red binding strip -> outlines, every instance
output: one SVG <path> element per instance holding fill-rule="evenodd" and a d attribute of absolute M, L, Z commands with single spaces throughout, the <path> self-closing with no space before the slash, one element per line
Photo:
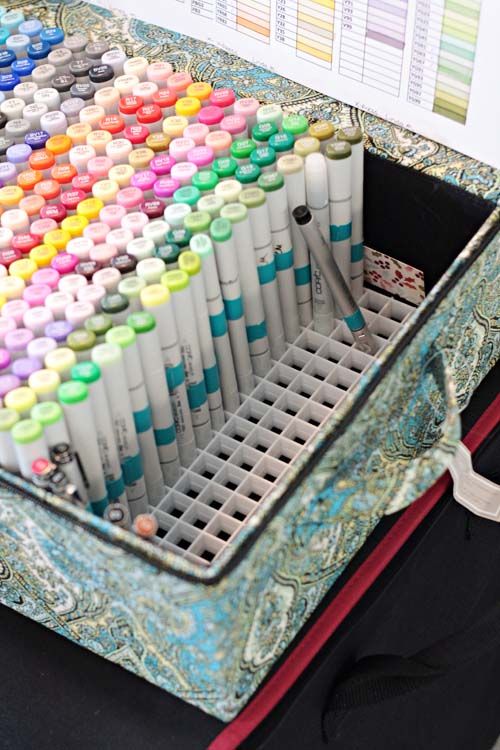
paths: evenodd
<path fill-rule="evenodd" d="M 235 719 L 212 741 L 207 750 L 234 750 L 266 717 L 296 681 L 331 636 L 422 521 L 451 485 L 451 477 L 446 471 L 427 492 L 409 506 L 384 538 L 357 570 L 312 626 L 279 668 Z M 475 451 L 500 421 L 500 394 L 484 412 L 462 441 L 471 452 Z"/>

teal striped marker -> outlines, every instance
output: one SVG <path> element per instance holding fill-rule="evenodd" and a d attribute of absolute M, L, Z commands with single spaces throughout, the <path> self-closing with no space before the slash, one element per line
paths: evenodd
<path fill-rule="evenodd" d="M 349 289 L 351 284 L 351 238 L 352 226 L 351 203 L 351 145 L 345 141 L 335 141 L 326 147 L 326 159 L 328 180 L 330 227 L 330 242 L 333 256 Z M 340 317 L 337 310 L 336 316 Z"/>

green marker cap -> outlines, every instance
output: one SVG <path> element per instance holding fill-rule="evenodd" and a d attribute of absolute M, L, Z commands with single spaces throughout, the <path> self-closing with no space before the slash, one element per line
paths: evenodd
<path fill-rule="evenodd" d="M 220 157 L 215 159 L 212 165 L 212 171 L 217 175 L 219 179 L 229 178 L 234 176 L 237 166 L 237 162 L 231 157 Z"/>
<path fill-rule="evenodd" d="M 101 372 L 99 367 L 96 363 L 89 361 L 78 363 L 71 368 L 71 378 L 75 381 L 80 381 L 86 384 L 90 384 L 98 380 L 101 376 Z"/>
<path fill-rule="evenodd" d="M 211 219 L 215 219 L 219 215 L 220 211 L 224 204 L 224 200 L 221 196 L 213 195 L 208 195 L 201 198 L 198 202 L 197 210 L 201 212 L 205 212 L 210 213 Z"/>
<path fill-rule="evenodd" d="M 208 191 L 213 191 L 219 182 L 219 178 L 215 172 L 210 170 L 203 170 L 194 174 L 192 180 L 192 184 L 199 192 L 201 194 Z M 175 199 L 175 193 L 174 195 L 174 201 Z"/>
<path fill-rule="evenodd" d="M 266 192 L 271 192 L 279 189 L 284 186 L 284 178 L 280 173 L 276 172 L 270 172 L 262 174 L 259 178 L 258 183 L 258 187 L 262 189 Z"/>
<path fill-rule="evenodd" d="M 291 114 L 283 118 L 282 127 L 283 131 L 292 135 L 297 136 L 303 133 L 308 131 L 309 124 L 307 119 L 305 116 L 298 114 Z"/>
<path fill-rule="evenodd" d="M 277 154 L 282 154 L 280 153 L 291 151 L 293 148 L 295 140 L 292 134 L 287 132 L 280 132 L 271 136 L 269 140 L 269 146 L 274 149 Z"/>
<path fill-rule="evenodd" d="M 351 144 L 355 144 L 363 142 L 363 134 L 361 128 L 358 126 L 349 126 L 340 129 L 336 134 L 336 140 L 346 141 Z"/>
<path fill-rule="evenodd" d="M 121 347 L 115 344 L 106 343 L 95 346 L 92 352 L 92 360 L 98 364 L 100 368 L 118 363 L 122 364 L 122 354 Z"/>
<path fill-rule="evenodd" d="M 276 123 L 278 126 L 281 121 L 283 114 L 282 110 L 280 105 L 273 103 L 269 104 L 265 104 L 260 107 L 257 112 L 257 120 L 261 123 Z"/>
<path fill-rule="evenodd" d="M 201 272 L 201 261 L 199 256 L 194 252 L 188 250 L 181 253 L 179 257 L 179 268 L 190 276 L 193 276 Z"/>
<path fill-rule="evenodd" d="M 190 249 L 197 254 L 201 256 L 207 256 L 213 253 L 213 246 L 211 240 L 208 236 L 203 234 L 193 236 L 190 242 Z"/>
<path fill-rule="evenodd" d="M 192 234 L 192 235 L 200 233 L 207 232 L 209 229 L 211 221 L 211 217 L 209 213 L 205 211 L 195 211 L 186 216 L 184 220 L 185 228 L 189 230 Z"/>
<path fill-rule="evenodd" d="M 249 158 L 252 151 L 256 148 L 256 144 L 253 140 L 249 138 L 238 140 L 233 141 L 231 148 L 231 155 L 236 159 L 245 159 Z"/>
<path fill-rule="evenodd" d="M 84 325 L 86 330 L 94 333 L 97 337 L 105 335 L 108 330 L 113 326 L 113 322 L 110 316 L 103 313 L 98 313 L 88 318 Z"/>
<path fill-rule="evenodd" d="M 127 325 L 131 327 L 136 334 L 146 333 L 156 328 L 155 318 L 152 314 L 146 311 L 138 311 L 128 316 L 127 321 Z"/>
<path fill-rule="evenodd" d="M 32 419 L 24 419 L 17 422 L 12 428 L 11 435 L 14 442 L 23 445 L 29 444 L 39 439 L 43 434 L 43 427 L 39 422 Z"/>
<path fill-rule="evenodd" d="M 96 336 L 94 332 L 82 328 L 74 331 L 69 334 L 66 341 L 66 345 L 75 352 L 80 352 L 92 348 L 96 343 Z"/>
<path fill-rule="evenodd" d="M 0 432 L 6 432 L 10 431 L 15 424 L 20 420 L 19 415 L 14 409 L 3 407 L 5 408 L 0 408 Z"/>
<path fill-rule="evenodd" d="M 231 222 L 231 224 L 237 223 L 242 221 L 246 218 L 248 214 L 246 206 L 241 203 L 232 203 L 224 206 L 221 212 L 221 218 L 225 218 Z"/>
<path fill-rule="evenodd" d="M 143 279 L 136 276 L 130 276 L 120 281 L 118 287 L 118 292 L 129 299 L 139 297 L 142 290 L 146 285 L 146 283 Z"/>
<path fill-rule="evenodd" d="M 63 418 L 63 412 L 61 406 L 56 402 L 47 401 L 36 404 L 32 409 L 30 415 L 32 419 L 40 423 L 44 427 L 49 426 L 58 422 Z"/>
<path fill-rule="evenodd" d="M 228 219 L 224 218 L 216 218 L 212 223 L 210 229 L 210 234 L 214 242 L 222 242 L 226 241 L 230 239 L 232 235 L 232 228 L 231 223 Z"/>
<path fill-rule="evenodd" d="M 166 243 L 171 243 L 176 244 L 180 247 L 188 246 L 192 235 L 191 231 L 187 228 L 183 228 L 179 227 L 174 229 L 169 230 L 166 235 Z"/>
<path fill-rule="evenodd" d="M 70 405 L 82 402 L 88 398 L 88 388 L 84 382 L 71 380 L 63 383 L 59 387 L 57 393 L 59 401 L 65 404 Z M 98 347 L 95 347 L 94 352 Z"/>
<path fill-rule="evenodd" d="M 190 206 L 195 206 L 200 197 L 200 192 L 198 188 L 191 185 L 189 186 L 185 186 L 178 189 L 174 192 L 173 197 L 174 203 L 184 203 Z"/>
<path fill-rule="evenodd" d="M 250 158 L 251 163 L 257 165 L 261 169 L 265 167 L 269 166 L 275 163 L 276 159 L 276 153 L 272 147 L 268 146 L 262 146 L 257 148 L 251 153 Z"/>
<path fill-rule="evenodd" d="M 178 258 L 181 253 L 183 249 L 178 245 L 174 243 L 168 243 L 156 249 L 155 256 L 163 261 L 167 266 L 172 264 L 177 263 Z"/>
<path fill-rule="evenodd" d="M 242 165 L 237 168 L 235 173 L 235 177 L 240 183 L 245 184 L 250 184 L 256 182 L 261 172 L 260 168 L 256 164 L 250 163 Z"/>
<path fill-rule="evenodd" d="M 249 188 L 244 190 L 240 193 L 239 200 L 242 204 L 248 208 L 254 208 L 258 207 L 262 205 L 266 202 L 266 198 L 265 193 L 262 189 L 257 187 L 258 188 Z"/>
<path fill-rule="evenodd" d="M 270 122 L 264 122 L 256 124 L 252 129 L 251 134 L 253 140 L 257 142 L 267 142 L 270 138 L 270 137 L 278 132 L 278 127 L 274 123 Z"/>
<path fill-rule="evenodd" d="M 128 308 L 129 304 L 128 298 L 123 294 L 116 292 L 104 296 L 100 302 L 103 313 L 111 315 L 119 313 L 124 311 Z"/>
<path fill-rule="evenodd" d="M 107 332 L 106 337 L 106 343 L 116 345 L 123 349 L 135 343 L 136 337 L 134 330 L 129 325 L 120 325 L 114 327 Z"/>
<path fill-rule="evenodd" d="M 329 144 L 326 148 L 325 154 L 328 159 L 341 159 L 348 158 L 351 154 L 351 148 L 350 144 L 346 141 L 341 141 L 339 140 Z"/>
<path fill-rule="evenodd" d="M 184 270 L 177 270 L 167 271 L 161 278 L 161 283 L 172 293 L 181 291 L 189 286 L 189 275 Z"/>

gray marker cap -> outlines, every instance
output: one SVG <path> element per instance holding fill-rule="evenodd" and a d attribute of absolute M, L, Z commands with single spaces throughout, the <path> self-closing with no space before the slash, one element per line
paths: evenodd
<path fill-rule="evenodd" d="M 79 97 L 72 97 L 62 102 L 60 108 L 66 117 L 69 124 L 73 124 L 79 122 L 79 113 L 86 105 L 85 101 Z"/>
<path fill-rule="evenodd" d="M 85 50 L 85 48 L 88 43 L 88 39 L 85 34 L 77 32 L 76 33 L 66 37 L 63 44 L 65 48 L 69 50 L 73 55 L 81 53 Z"/>
<path fill-rule="evenodd" d="M 98 41 L 89 42 L 85 49 L 85 53 L 88 59 L 93 61 L 93 65 L 95 61 L 100 61 L 104 53 L 109 50 L 109 44 L 104 40 L 96 40 Z"/>
<path fill-rule="evenodd" d="M 17 143 L 24 143 L 24 138 L 26 134 L 30 131 L 30 123 L 26 120 L 21 118 L 8 121 L 5 126 L 5 134 L 7 138 L 11 138 Z"/>

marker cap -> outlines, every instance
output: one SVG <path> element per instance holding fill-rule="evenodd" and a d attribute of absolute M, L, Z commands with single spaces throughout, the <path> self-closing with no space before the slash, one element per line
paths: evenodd
<path fill-rule="evenodd" d="M 276 152 L 269 146 L 261 146 L 254 149 L 250 155 L 250 161 L 261 169 L 270 166 L 275 163 L 276 159 Z"/>
<path fill-rule="evenodd" d="M 28 382 L 29 387 L 34 391 L 36 395 L 40 397 L 55 392 L 58 388 L 61 382 L 60 375 L 55 371 L 44 368 L 32 373 L 29 377 Z"/>
<path fill-rule="evenodd" d="M 61 185 L 69 185 L 77 175 L 77 171 L 75 167 L 67 162 L 63 164 L 56 164 L 51 171 L 51 178 L 57 181 Z M 61 197 L 62 204 L 67 206 L 67 201 L 64 200 L 65 192 Z M 83 195 L 83 191 L 81 191 Z"/>
<path fill-rule="evenodd" d="M 174 92 L 179 93 L 187 90 L 187 87 L 193 82 L 190 74 L 186 71 L 179 71 L 169 76 L 166 82 L 169 89 Z"/>
<path fill-rule="evenodd" d="M 54 424 L 63 419 L 63 412 L 61 407 L 57 402 L 49 401 L 35 404 L 31 411 L 30 415 L 32 419 L 40 423 L 44 428 L 53 424 Z"/>
<path fill-rule="evenodd" d="M 291 114 L 284 117 L 282 123 L 282 127 L 283 131 L 296 137 L 308 131 L 309 124 L 307 119 L 305 116 L 298 114 Z"/>
<path fill-rule="evenodd" d="M 96 336 L 93 332 L 80 328 L 70 333 L 67 338 L 66 344 L 74 353 L 80 353 L 93 348 L 96 344 Z"/>
<path fill-rule="evenodd" d="M 278 127 L 272 122 L 267 121 L 265 122 L 261 122 L 257 124 L 252 128 L 251 135 L 253 140 L 257 142 L 267 142 L 270 138 L 274 134 L 278 133 Z"/>
<path fill-rule="evenodd" d="M 280 174 L 285 175 L 291 174 L 302 171 L 304 168 L 304 162 L 302 157 L 298 155 L 294 154 L 291 154 L 280 157 L 277 162 L 277 169 Z"/>
<path fill-rule="evenodd" d="M 310 136 L 306 136 L 296 141 L 294 145 L 294 154 L 298 155 L 304 158 L 310 154 L 320 152 L 320 141 L 316 138 Z"/>
<path fill-rule="evenodd" d="M 236 179 L 243 184 L 251 184 L 257 182 L 257 181 L 261 173 L 260 167 L 255 164 L 249 163 L 237 167 L 235 174 Z"/>
<path fill-rule="evenodd" d="M 202 108 L 198 115 L 198 122 L 205 125 L 210 128 L 218 126 L 220 122 L 224 119 L 224 110 L 216 106 L 207 106 Z"/>
<path fill-rule="evenodd" d="M 220 214 L 222 218 L 229 220 L 231 224 L 238 223 L 245 220 L 247 218 L 248 212 L 246 206 L 241 203 L 235 203 L 226 204 L 221 210 Z"/>
<path fill-rule="evenodd" d="M 74 380 L 70 380 L 60 385 L 58 389 L 57 394 L 59 401 L 67 405 L 71 405 L 85 401 L 88 397 L 88 389 L 85 383 Z"/>
<path fill-rule="evenodd" d="M 334 160 L 339 160 L 347 158 L 351 156 L 351 147 L 348 142 L 343 140 L 339 140 L 329 144 L 326 148 L 325 152 L 326 158 Z"/>
<path fill-rule="evenodd" d="M 342 128 L 337 131 L 336 135 L 336 139 L 341 141 L 345 141 L 352 145 L 360 143 L 363 141 L 363 132 L 359 126 L 348 126 Z"/>
<path fill-rule="evenodd" d="M 121 280 L 118 286 L 118 292 L 128 299 L 134 299 L 140 296 L 142 289 L 144 289 L 146 285 L 146 281 L 142 278 L 136 276 L 132 276 Z"/>
<path fill-rule="evenodd" d="M 88 318 L 84 324 L 87 331 L 94 333 L 97 338 L 102 338 L 113 325 L 113 320 L 109 315 L 102 313 L 96 313 L 96 314 Z"/>
<path fill-rule="evenodd" d="M 185 250 L 179 255 L 178 264 L 180 269 L 190 276 L 194 276 L 201 272 L 201 261 L 199 255 L 189 250 Z"/>
<path fill-rule="evenodd" d="M 190 243 L 190 249 L 202 257 L 207 256 L 213 253 L 213 246 L 211 240 L 207 235 L 203 234 L 197 234 L 191 238 Z"/>
<path fill-rule="evenodd" d="M 206 211 L 195 211 L 186 216 L 185 221 L 184 219 L 185 228 L 193 234 L 195 234 L 208 231 L 212 220 L 210 213 Z"/>
<path fill-rule="evenodd" d="M 66 342 L 67 337 L 73 329 L 72 325 L 68 321 L 62 320 L 57 320 L 59 321 L 54 321 L 48 324 L 45 329 L 45 336 L 49 338 L 53 338 L 58 344 L 62 344 Z"/>
<path fill-rule="evenodd" d="M 148 199 L 141 204 L 140 208 L 141 212 L 145 214 L 151 222 L 152 221 L 163 217 L 165 206 L 164 202 L 159 199 Z"/>
<path fill-rule="evenodd" d="M 146 139 L 146 146 L 150 149 L 155 153 L 160 153 L 167 150 L 170 142 L 170 138 L 162 132 L 157 132 L 155 133 L 150 133 Z"/>
<path fill-rule="evenodd" d="M 322 153 L 312 153 L 307 156 L 305 168 L 306 170 L 306 180 L 307 198 L 309 207 L 313 209 L 320 209 L 327 205 L 329 197 L 326 161 Z M 301 143 L 307 138 L 302 138 L 296 143 Z"/>
<path fill-rule="evenodd" d="M 210 192 L 214 191 L 219 181 L 217 174 L 213 171 L 209 170 L 201 170 L 194 175 L 192 179 L 192 186 L 200 192 Z M 174 199 L 175 201 L 175 194 Z"/>
<path fill-rule="evenodd" d="M 41 361 L 37 358 L 28 356 L 26 357 L 21 357 L 12 363 L 12 374 L 16 375 L 23 382 L 27 381 L 32 373 L 41 369 L 42 365 Z"/>
<path fill-rule="evenodd" d="M 88 385 L 100 379 L 101 373 L 99 366 L 94 362 L 90 361 L 86 361 L 75 364 L 71 371 L 71 376 L 72 380 L 82 382 Z"/>
<path fill-rule="evenodd" d="M 88 42 L 85 48 L 85 53 L 86 57 L 90 60 L 95 60 L 100 61 L 103 55 L 109 50 L 109 46 L 108 42 L 102 39 L 99 39 L 95 41 Z"/>
<path fill-rule="evenodd" d="M 221 217 L 223 218 L 217 218 L 212 221 L 210 228 L 210 235 L 213 241 L 218 242 L 222 242 L 226 241 L 230 239 L 232 235 L 232 228 L 231 223 L 228 219 Z"/>
<path fill-rule="evenodd" d="M 104 296 L 101 301 L 101 306 L 102 312 L 111 316 L 123 312 L 128 308 L 129 304 L 127 297 L 119 292 L 115 292 Z"/>
<path fill-rule="evenodd" d="M 0 375 L 0 398 L 5 399 L 6 394 L 20 387 L 22 383 L 18 377 L 11 374 L 7 374 L 5 375 Z"/>
<path fill-rule="evenodd" d="M 189 120 L 185 117 L 175 115 L 177 116 L 170 116 L 165 119 L 162 127 L 163 133 L 171 138 L 175 138 L 182 137 L 184 131 L 189 124 Z"/>
<path fill-rule="evenodd" d="M 178 259 L 184 247 L 188 246 L 189 243 L 185 244 L 182 246 L 172 242 L 167 242 L 167 243 L 155 249 L 155 256 L 163 261 L 167 268 L 171 268 L 178 264 Z M 191 233 L 188 233 L 187 230 L 173 230 L 176 232 L 183 232 L 191 239 Z"/>
<path fill-rule="evenodd" d="M 258 187 L 262 189 L 266 192 L 272 192 L 278 190 L 284 186 L 284 178 L 280 173 L 276 172 L 269 172 L 261 175 L 258 180 Z"/>
<path fill-rule="evenodd" d="M 154 171 L 157 176 L 162 176 L 170 174 L 171 169 L 176 162 L 174 158 L 169 154 L 159 154 L 161 155 L 154 156 L 150 162 L 149 167 Z"/>
<path fill-rule="evenodd" d="M 124 275 L 133 273 L 135 271 L 137 264 L 137 259 L 127 253 L 120 253 L 111 258 L 109 264 L 112 268 L 116 268 L 122 276 Z M 120 291 L 119 287 L 117 291 Z"/>
<path fill-rule="evenodd" d="M 37 441 L 43 436 L 43 428 L 40 423 L 32 419 L 22 419 L 13 426 L 11 433 L 12 438 L 16 444 L 23 445 L 27 445 Z"/>
<path fill-rule="evenodd" d="M 31 258 L 23 258 L 12 263 L 9 268 L 9 274 L 12 276 L 17 276 L 26 282 L 30 280 L 33 275 L 38 268 L 37 264 Z M 1 314 L 5 314 L 5 310 L 4 312 Z"/>
<path fill-rule="evenodd" d="M 76 215 L 78 216 L 67 216 L 61 223 L 61 228 L 68 231 L 72 238 L 81 236 L 85 228 L 89 223 L 85 217 Z"/>
<path fill-rule="evenodd" d="M 154 284 L 146 287 L 140 293 L 141 304 L 147 308 L 159 306 L 169 301 L 170 297 L 170 294 L 167 288 L 162 284 Z"/>
<path fill-rule="evenodd" d="M 45 358 L 45 365 L 48 369 L 52 369 L 61 374 L 69 371 L 74 364 L 76 364 L 76 357 L 74 352 L 67 345 L 54 350 L 48 353 Z"/>
<path fill-rule="evenodd" d="M 147 70 L 147 79 L 158 84 L 166 82 L 173 73 L 173 69 L 171 64 L 165 61 L 158 61 L 149 64 Z"/>
<path fill-rule="evenodd" d="M 326 120 L 320 120 L 316 122 L 311 124 L 309 128 L 309 136 L 317 138 L 320 142 L 322 141 L 330 139 L 334 136 L 335 128 L 332 123 Z"/>
<path fill-rule="evenodd" d="M 0 408 L 0 432 L 10 432 L 15 424 L 19 421 L 20 418 L 18 413 L 14 409 L 8 408 Z"/>
<path fill-rule="evenodd" d="M 144 539 L 150 539 L 155 536 L 158 530 L 158 520 L 151 514 L 138 514 L 133 521 L 133 529 L 138 536 Z"/>
<path fill-rule="evenodd" d="M 201 194 L 198 188 L 191 185 L 182 187 L 175 191 L 173 198 L 175 203 L 184 203 L 190 206 L 195 206 L 201 196 Z"/>
<path fill-rule="evenodd" d="M 210 104 L 224 109 L 232 106 L 235 102 L 236 97 L 233 89 L 224 87 L 222 88 L 218 88 L 212 91 L 210 97 Z"/>
<path fill-rule="evenodd" d="M 104 202 L 95 197 L 93 198 L 87 198 L 80 202 L 77 207 L 77 215 L 82 216 L 89 221 L 94 220 L 98 218 L 101 210 L 104 206 Z"/>
<path fill-rule="evenodd" d="M 36 403 L 37 401 L 36 395 L 32 389 L 26 386 L 21 386 L 8 392 L 4 397 L 4 403 L 7 408 L 12 409 L 19 414 L 25 413 L 30 411 Z M 17 375 L 15 379 L 19 379 Z"/>
<path fill-rule="evenodd" d="M 148 168 L 155 154 L 153 150 L 147 147 L 136 149 L 129 154 L 128 160 L 130 165 L 135 169 L 144 169 Z"/>
<path fill-rule="evenodd" d="M 59 156 L 68 153 L 72 146 L 72 141 L 70 137 L 64 134 L 59 134 L 49 137 L 45 145 L 46 149 L 55 156 Z"/>
<path fill-rule="evenodd" d="M 247 138 L 243 139 L 234 141 L 231 146 L 231 154 L 233 158 L 241 160 L 249 158 L 251 154 L 257 147 L 255 142 L 252 139 Z"/>
<path fill-rule="evenodd" d="M 266 203 L 266 199 L 265 192 L 261 188 L 257 187 L 258 188 L 251 188 L 245 189 L 240 193 L 239 200 L 247 209 L 252 208 L 256 208 Z"/>
<path fill-rule="evenodd" d="M 108 179 L 112 180 L 118 184 L 120 188 L 129 187 L 131 179 L 134 173 L 134 169 L 128 164 L 121 164 L 113 167 L 109 170 Z"/>
<path fill-rule="evenodd" d="M 166 267 L 164 261 L 158 257 L 150 257 L 142 260 L 137 264 L 136 272 L 138 277 L 143 279 L 148 284 L 156 283 L 165 271 Z"/>
<path fill-rule="evenodd" d="M 219 179 L 225 179 L 234 176 L 238 165 L 235 159 L 231 157 L 220 157 L 215 159 L 213 163 L 211 168 L 213 172 L 217 175 Z"/>

